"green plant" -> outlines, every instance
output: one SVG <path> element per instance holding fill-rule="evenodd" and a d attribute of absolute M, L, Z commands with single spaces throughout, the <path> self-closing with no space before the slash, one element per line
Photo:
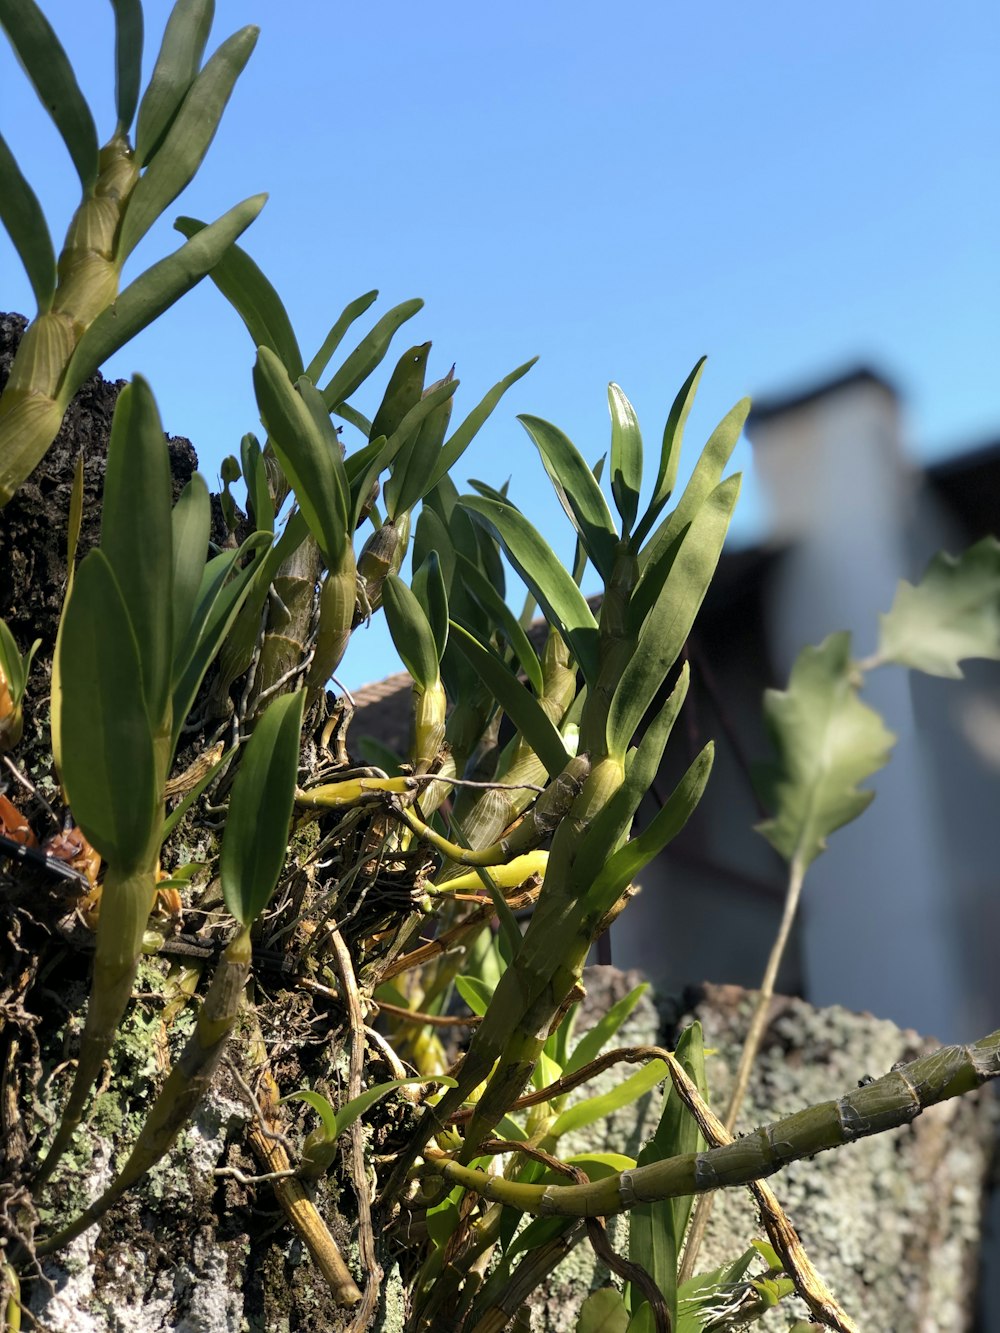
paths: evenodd
<path fill-rule="evenodd" d="M 110 194 L 69 64 L 37 8 L 0 2 L 0 19 L 63 132 L 86 193 L 75 229 L 104 217 L 97 260 L 64 255 L 58 285 L 38 206 L 12 158 L 0 150 L 3 215 L 31 277 L 40 307 L 0 401 L 0 500 L 7 498 L 46 449 L 81 378 L 206 272 L 249 330 L 263 442 L 248 432 L 224 468 L 226 549 L 213 547 L 210 496 L 197 475 L 172 506 L 169 464 L 152 391 L 138 376 L 119 396 L 108 452 L 100 541 L 74 569 L 81 487 L 69 518 L 68 588 L 54 656 L 50 746 L 67 812 L 103 860 L 94 966 L 76 1074 L 45 1155 L 24 1164 L 24 1188 L 49 1212 L 42 1228 L 24 1198 L 8 1221 L 17 1266 L 60 1249 L 139 1184 L 189 1123 L 231 1043 L 256 1070 L 247 1135 L 282 1205 L 358 1330 L 371 1322 L 381 1274 L 367 1171 L 376 1165 L 382 1219 L 410 1218 L 391 1241 L 407 1266 L 411 1329 L 502 1330 L 583 1233 L 624 1284 L 583 1301 L 577 1328 L 698 1332 L 746 1325 L 795 1291 L 823 1325 L 856 1328 L 821 1282 L 763 1178 L 787 1162 L 891 1126 L 1000 1074 L 1000 1034 L 943 1051 L 733 1143 L 731 1131 L 805 873 L 833 830 L 861 813 L 871 796 L 856 786 L 885 762 L 893 738 L 858 696 L 865 672 L 886 661 L 952 676 L 965 656 L 1000 656 L 1000 542 L 984 541 L 956 562 L 940 557 L 917 588 L 902 587 L 874 659 L 854 663 L 844 634 L 802 652 L 787 689 L 764 703 L 776 754 L 765 785 L 772 816 L 760 829 L 789 864 L 788 901 L 726 1125 L 710 1112 L 701 1030 L 688 1028 L 675 1049 L 608 1047 L 640 996 L 634 991 L 577 1041 L 573 1028 L 589 949 L 628 902 L 636 876 L 682 828 L 710 779 L 712 745 L 697 755 L 655 818 L 632 829 L 685 702 L 691 670 L 680 656 L 720 556 L 741 483 L 724 475 L 750 405 L 739 403 L 711 435 L 681 496 L 674 498 L 682 436 L 703 365 L 697 364 L 671 406 L 643 507 L 644 450 L 636 415 L 620 387 L 610 385 L 609 505 L 600 478 L 561 430 L 533 415 L 521 418 L 578 538 L 573 570 L 566 569 L 506 493 L 482 483 L 460 496 L 451 477 L 471 439 L 531 361 L 499 381 L 452 431 L 453 374 L 425 388 L 429 343 L 401 354 L 371 421 L 351 402 L 420 303 L 410 300 L 387 312 L 329 375 L 328 366 L 376 293 L 350 302 L 307 364 L 280 296 L 236 239 L 260 202 L 210 226 L 182 217 L 183 248 L 117 297 L 118 272 L 130 248 L 196 170 L 255 34 L 240 32 L 199 72 L 212 6 L 178 0 L 139 114 L 136 156 L 126 140 L 138 99 L 138 4 L 119 3 L 118 123 L 110 156 L 129 180 Z M 159 1093 L 148 1097 L 127 1159 L 98 1198 L 67 1217 L 48 1183 L 70 1150 L 130 1002 L 143 949 L 164 953 L 168 930 L 148 931 L 162 864 L 183 861 L 168 890 L 189 892 L 213 944 L 176 986 L 171 1017 L 211 971 L 201 1010 Z M 381 608 L 413 680 L 411 749 L 390 764 L 354 766 L 346 756 L 344 703 L 325 692 L 354 631 Z M 318 1061 L 290 1034 L 298 1066 L 290 1088 L 259 1027 L 283 1002 L 247 979 L 277 955 L 280 995 L 332 1003 L 341 1017 L 337 1050 Z M 696 1276 L 695 1195 L 742 1184 L 753 1187 L 767 1234 L 722 1269 Z M 615 1152 L 558 1156 L 564 1136 L 639 1098 L 669 1077 L 659 1128 L 636 1160 Z M 363 1291 L 348 1272 L 317 1205 L 337 1171 L 354 1187 Z M 31 660 L 0 625 L 0 663 L 11 699 L 4 745 L 18 755 Z M 321 1116 L 298 1149 L 274 1148 L 291 1098 Z M 392 1101 L 406 1118 L 385 1124 L 390 1152 L 367 1152 L 360 1115 Z M 624 1061 L 641 1066 L 610 1093 L 567 1100 L 600 1070 Z M 614 1255 L 598 1219 L 630 1210 L 629 1257 Z M 199 885 L 187 840 L 204 839 L 218 880 Z M 503 555 L 527 587 L 523 614 L 507 608 Z M 458 1064 L 439 1031 L 457 1021 L 472 1031 Z M 597 614 L 579 589 L 588 562 L 604 587 Z M 540 654 L 527 630 L 535 604 L 544 612 L 547 638 Z M 6 1324 L 16 1328 L 20 1300 L 12 1280 Z M 374 1059 L 390 1064 L 392 1079 L 373 1079 Z M 413 576 L 400 577 L 412 530 Z M 366 1021 L 380 1005 L 387 1035 Z M 243 478 L 247 515 L 230 489 Z"/>

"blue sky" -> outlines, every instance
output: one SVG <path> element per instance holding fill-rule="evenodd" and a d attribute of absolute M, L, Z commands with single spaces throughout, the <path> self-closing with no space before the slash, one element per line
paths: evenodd
<path fill-rule="evenodd" d="M 177 244 L 168 219 L 182 212 L 210 219 L 259 189 L 272 198 L 243 241 L 284 296 L 308 358 L 346 301 L 375 286 L 383 293 L 370 318 L 411 295 L 427 305 L 401 334 L 397 349 L 432 338 L 431 379 L 457 362 L 459 414 L 496 380 L 535 353 L 541 361 L 505 400 L 457 472 L 498 483 L 512 474 L 511 494 L 567 558 L 572 542 L 516 413 L 525 410 L 557 422 L 592 460 L 607 448 L 606 381 L 616 378 L 634 402 L 653 448 L 674 392 L 702 352 L 710 359 L 688 433 L 688 455 L 738 397 L 790 390 L 864 360 L 886 371 L 905 393 L 913 453 L 926 459 L 1000 435 L 1000 378 L 997 374 L 998 94 L 994 54 L 1000 46 L 1000 10 L 994 4 L 764 4 L 559 3 L 334 5 L 311 0 L 222 0 L 209 49 L 243 23 L 259 22 L 262 36 L 198 178 L 133 256 L 131 276 Z M 105 367 L 112 377 L 140 371 L 152 381 L 167 429 L 193 439 L 209 481 L 256 419 L 250 380 L 253 351 L 241 325 L 207 282 Z M 0 125 L 41 198 L 57 241 L 75 204 L 73 168 L 8 50 L 0 41 Z M 107 0 L 42 0 L 71 56 L 104 138 L 112 129 L 112 12 Z M 354 639 L 341 675 L 355 687 L 397 667 L 387 638 L 377 625 Z M 0 238 L 1 306 L 31 314 L 30 292 L 6 239 Z M 763 513 L 751 477 L 733 535 L 744 542 L 762 530 Z M 147 2 L 146 62 L 151 65 L 169 5 Z"/>

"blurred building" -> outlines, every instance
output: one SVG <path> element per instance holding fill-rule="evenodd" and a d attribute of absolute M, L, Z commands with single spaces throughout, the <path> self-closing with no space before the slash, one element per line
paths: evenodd
<path fill-rule="evenodd" d="M 889 609 L 899 577 L 916 581 L 937 549 L 957 552 L 1000 526 L 1000 443 L 921 469 L 907 457 L 899 395 L 885 379 L 864 368 L 794 397 L 757 406 L 747 426 L 762 487 L 770 503 L 770 533 L 760 545 L 726 552 L 688 645 L 694 683 L 651 800 L 662 799 L 707 737 L 717 738 L 717 759 L 708 791 L 687 829 L 642 877 L 642 894 L 612 929 L 611 951 L 616 965 L 641 968 L 664 989 L 674 991 L 695 980 L 758 984 L 779 918 L 784 890 L 784 865 L 752 827 L 762 816 L 750 779 L 753 763 L 768 756 L 760 704 L 765 687 L 784 686 L 798 649 L 839 629 L 849 629 L 858 658 L 874 650 L 879 612 Z M 963 681 L 936 680 L 888 667 L 870 674 L 864 695 L 899 738 L 889 765 L 871 781 L 877 798 L 861 819 L 834 834 L 808 875 L 797 935 L 778 984 L 820 1005 L 837 1002 L 952 1041 L 982 1034 L 994 1026 L 1000 1005 L 1000 974 L 992 953 L 1000 927 L 1000 859 L 994 822 L 1000 811 L 1000 664 L 972 662 Z M 408 677 L 402 674 L 361 691 L 352 731 L 404 751 L 408 721 Z"/>

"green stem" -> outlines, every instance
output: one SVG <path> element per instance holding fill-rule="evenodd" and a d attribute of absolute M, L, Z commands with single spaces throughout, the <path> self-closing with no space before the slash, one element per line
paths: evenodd
<path fill-rule="evenodd" d="M 528 1185 L 507 1181 L 449 1159 L 444 1154 L 429 1150 L 424 1154 L 446 1182 L 461 1185 L 491 1200 L 533 1215 L 585 1217 L 614 1215 L 639 1204 L 747 1184 L 765 1178 L 791 1162 L 908 1123 L 929 1106 L 970 1091 L 1000 1075 L 1000 1029 L 973 1045 L 945 1047 L 897 1068 L 880 1079 L 852 1091 L 837 1100 L 820 1103 L 753 1132 L 725 1146 L 698 1153 L 684 1154 L 617 1174 L 587 1185 Z"/>
<path fill-rule="evenodd" d="M 194 1030 L 180 1058 L 173 1067 L 162 1090 L 151 1108 L 134 1148 L 122 1170 L 106 1191 L 65 1228 L 35 1245 L 37 1255 L 50 1254 L 63 1247 L 100 1219 L 111 1206 L 167 1153 L 208 1089 L 237 1016 L 250 965 L 252 953 L 249 928 L 242 928 L 230 943 L 217 966 Z"/>

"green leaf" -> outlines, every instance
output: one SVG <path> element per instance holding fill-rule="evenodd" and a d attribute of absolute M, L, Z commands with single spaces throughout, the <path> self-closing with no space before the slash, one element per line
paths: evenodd
<path fill-rule="evenodd" d="M 622 673 L 610 706 L 607 728 L 608 745 L 612 753 L 623 754 L 661 686 L 681 652 L 716 569 L 740 489 L 740 477 L 739 473 L 717 486 L 701 504 L 680 543 L 640 634 L 637 650 Z"/>
<path fill-rule="evenodd" d="M 271 349 L 261 345 L 253 371 L 254 385 L 261 417 L 283 469 L 294 489 L 298 502 L 330 568 L 338 568 L 348 539 L 346 496 L 341 478 L 338 474 L 339 444 L 324 432 L 300 391 L 296 392 L 281 361 Z"/>
<path fill-rule="evenodd" d="M 680 1286 L 677 1293 L 677 1319 L 674 1333 L 704 1333 L 709 1319 L 725 1318 L 727 1307 L 734 1318 L 739 1314 L 739 1304 L 733 1305 L 733 1301 L 742 1302 L 745 1275 L 757 1252 L 751 1247 L 737 1259 L 708 1273 L 695 1275 Z"/>
<path fill-rule="evenodd" d="M 517 417 L 538 448 L 544 465 L 562 506 L 576 529 L 591 561 L 606 582 L 610 579 L 617 547 L 617 535 L 607 503 L 591 470 L 569 439 L 557 427 L 537 417 L 522 415 Z"/>
<path fill-rule="evenodd" d="M 610 1008 L 607 1012 L 581 1039 L 575 1046 L 564 1071 L 568 1076 L 595 1059 L 628 1018 L 641 998 L 650 989 L 649 984 L 644 982 L 636 987 Z"/>
<path fill-rule="evenodd" d="M 615 903 L 625 889 L 641 871 L 683 828 L 699 801 L 709 777 L 714 756 L 714 744 L 710 741 L 695 759 L 671 795 L 640 835 L 632 839 L 612 855 L 600 871 L 587 894 L 587 905 L 591 911 L 603 914 Z"/>
<path fill-rule="evenodd" d="M 563 741 L 551 720 L 534 697 L 516 678 L 504 662 L 491 650 L 480 643 L 460 625 L 452 620 L 450 642 L 459 649 L 491 692 L 520 734 L 544 765 L 550 777 L 557 777 L 569 760 Z"/>
<path fill-rule="evenodd" d="M 50 234 L 38 199 L 23 175 L 6 141 L 0 135 L 0 218 L 26 271 L 40 314 L 50 310 L 56 282 L 56 258 Z"/>
<path fill-rule="evenodd" d="M 684 429 L 697 389 L 706 360 L 703 356 L 697 363 L 676 397 L 669 413 L 663 435 L 656 482 L 650 504 L 635 534 L 635 543 L 637 547 L 644 541 L 671 494 L 675 486 Z"/>
<path fill-rule="evenodd" d="M 422 690 L 429 690 L 439 678 L 439 659 L 433 630 L 416 596 L 398 576 L 390 573 L 386 578 L 383 590 L 383 606 L 389 630 L 397 650 L 412 678 Z"/>
<path fill-rule="evenodd" d="M 200 474 L 195 473 L 183 490 L 172 512 L 172 548 L 173 632 L 171 662 L 176 661 L 191 625 L 207 557 L 211 524 L 211 503 L 207 486 Z"/>
<path fill-rule="evenodd" d="M 624 534 L 630 532 L 637 516 L 643 469 L 643 445 L 638 421 L 634 408 L 618 385 L 612 382 L 607 390 L 612 427 L 611 450 L 611 478 L 612 492 L 622 521 Z"/>
<path fill-rule="evenodd" d="M 423 300 L 413 299 L 393 308 L 382 317 L 335 373 L 322 391 L 325 403 L 331 411 L 348 398 L 383 360 L 393 336 L 404 323 L 415 315 L 423 306 Z M 368 298 L 361 298 L 359 305 Z"/>
<path fill-rule="evenodd" d="M 491 899 L 497 916 L 499 927 L 496 943 L 505 968 L 512 965 L 522 943 L 522 934 L 516 918 L 500 889 L 487 869 L 479 867 L 477 872 Z"/>
<path fill-rule="evenodd" d="M 63 622 L 60 649 L 62 778 L 77 822 L 87 838 L 109 863 L 126 872 L 147 863 L 157 827 L 161 776 L 157 774 L 151 730 L 143 690 L 138 646 L 120 589 L 104 552 L 93 549 L 79 565 Z"/>
<path fill-rule="evenodd" d="M 306 691 L 300 690 L 296 694 L 277 697 L 261 716 L 246 747 L 233 787 L 220 853 L 219 875 L 227 908 L 243 926 L 249 927 L 265 908 L 277 884 L 285 860 L 299 761 L 300 733 Z"/>
<path fill-rule="evenodd" d="M 656 560 L 657 554 L 671 546 L 686 525 L 692 521 L 709 495 L 716 489 L 738 441 L 750 408 L 750 399 L 743 399 L 733 407 L 712 433 L 676 507 L 661 524 L 639 556 L 642 573 L 637 590 L 639 594 L 647 567 Z"/>
<path fill-rule="evenodd" d="M 318 351 L 306 368 L 306 376 L 316 385 L 347 330 L 377 299 L 378 291 L 373 290 L 350 302 L 332 326 Z"/>
<path fill-rule="evenodd" d="M 274 534 L 275 515 L 262 450 L 258 440 L 251 432 L 242 437 L 240 451 L 242 470 L 248 494 L 248 503 L 252 519 L 257 530 Z"/>
<path fill-rule="evenodd" d="M 496 590 L 492 582 L 462 554 L 456 554 L 456 565 L 464 590 L 472 596 L 486 614 L 488 622 L 492 623 L 507 639 L 521 668 L 538 696 L 543 693 L 544 684 L 541 665 L 532 645 L 516 617 Z"/>
<path fill-rule="evenodd" d="M 211 27 L 214 11 L 214 0 L 177 0 L 169 17 L 150 81 L 143 96 L 139 110 L 136 134 L 136 156 L 140 165 L 145 165 L 158 149 L 175 117 L 182 102 L 199 70 Z"/>
<path fill-rule="evenodd" d="M 398 455 L 392 476 L 384 494 L 387 512 L 394 519 L 413 508 L 430 488 L 433 465 L 440 453 L 440 441 L 446 428 L 451 399 L 458 387 L 459 381 L 448 377 L 429 390 L 407 413 L 389 440 L 389 444 Z"/>
<path fill-rule="evenodd" d="M 575 1333 L 626 1333 L 629 1321 L 628 1312 L 621 1294 L 614 1287 L 604 1287 L 590 1294 L 582 1304 L 575 1328 Z"/>
<path fill-rule="evenodd" d="M 338 1136 L 347 1130 L 374 1105 L 390 1093 L 403 1086 L 415 1084 L 426 1084 L 429 1080 L 423 1076 L 412 1076 L 385 1082 L 368 1089 L 339 1109 L 336 1114 L 336 1132 Z M 430 1080 L 445 1087 L 457 1087 L 456 1080 L 443 1074 Z"/>
<path fill-rule="evenodd" d="M 411 581 L 411 589 L 424 611 L 433 634 L 438 663 L 444 655 L 448 637 L 448 597 L 438 551 L 431 550 L 415 572 Z"/>
<path fill-rule="evenodd" d="M 767 690 L 764 703 L 765 724 L 778 758 L 761 770 L 759 787 L 766 806 L 775 814 L 756 828 L 788 862 L 804 870 L 826 846 L 827 835 L 860 815 L 874 797 L 874 792 L 858 790 L 856 785 L 885 765 L 895 739 L 876 712 L 861 702 L 852 675 L 849 632 L 829 635 L 820 646 L 803 648 L 793 666 L 787 691 Z"/>
<path fill-rule="evenodd" d="M 901 579 L 891 610 L 880 617 L 880 632 L 877 656 L 882 660 L 941 677 L 962 678 L 959 662 L 967 658 L 1000 658 L 1000 540 L 988 535 L 956 558 L 942 551 L 933 558 L 917 587 Z"/>
<path fill-rule="evenodd" d="M 249 24 L 223 42 L 191 84 L 159 148 L 138 180 L 127 205 L 116 248 L 116 258 L 120 263 L 129 255 L 155 221 L 190 182 L 208 151 L 236 81 L 245 66 L 256 43 L 259 29 Z"/>
<path fill-rule="evenodd" d="M 293 1100 L 300 1100 L 306 1102 L 320 1117 L 326 1137 L 330 1140 L 335 1140 L 337 1136 L 337 1113 L 328 1099 L 316 1091 L 308 1089 L 303 1089 L 286 1095 L 280 1098 L 279 1104 L 284 1104 Z"/>
<path fill-rule="evenodd" d="M 116 78 L 115 95 L 116 112 L 118 120 L 117 132 L 123 135 L 127 134 L 134 118 L 139 96 L 143 43 L 143 14 L 140 0 L 111 0 L 115 15 L 116 38 L 115 45 Z"/>
<path fill-rule="evenodd" d="M 97 133 L 91 112 L 82 94 L 65 51 L 55 33 L 34 0 L 0 0 L 0 23 L 6 31 L 19 61 L 32 83 L 43 105 L 55 124 L 73 161 L 85 196 L 92 194 L 99 170 L 99 147 Z"/>
<path fill-rule="evenodd" d="M 482 1017 L 486 1012 L 492 1000 L 493 988 L 487 985 L 480 979 L 468 976 L 456 976 L 455 985 L 461 997 L 473 1014 Z"/>
<path fill-rule="evenodd" d="M 112 422 L 102 509 L 101 544 L 121 592 L 138 647 L 144 692 L 154 732 L 169 724 L 168 705 L 174 649 L 171 588 L 173 571 L 170 468 L 165 436 L 152 392 L 146 381 L 137 375 L 119 394 Z"/>
<path fill-rule="evenodd" d="M 588 685 L 596 684 L 598 662 L 598 632 L 597 623 L 585 599 L 569 574 L 547 544 L 523 515 L 508 503 L 484 497 L 466 497 L 459 500 L 463 508 L 488 525 L 498 538 L 506 554 L 541 606 L 550 622 L 556 625 L 567 642 Z"/>
<path fill-rule="evenodd" d="M 381 435 L 388 439 L 397 429 L 408 411 L 420 401 L 424 386 L 426 368 L 431 342 L 425 342 L 407 350 L 400 358 L 391 375 L 380 405 L 371 424 L 368 434 L 371 440 Z"/>
<path fill-rule="evenodd" d="M 288 314 L 276 290 L 256 263 L 245 250 L 233 243 L 210 272 L 211 279 L 243 320 L 254 346 L 267 346 L 278 356 L 292 380 L 303 374 L 302 355 Z M 206 224 L 190 217 L 178 217 L 174 223 L 174 228 L 189 239 L 205 229 Z"/>
<path fill-rule="evenodd" d="M 556 1139 L 567 1133 L 583 1128 L 635 1102 L 663 1080 L 667 1074 L 667 1066 L 662 1060 L 654 1059 L 624 1080 L 609 1092 L 575 1103 L 557 1116 L 548 1129 L 547 1136 Z"/>
<path fill-rule="evenodd" d="M 241 202 L 173 253 L 144 272 L 123 291 L 115 302 L 101 313 L 86 330 L 75 350 L 60 386 L 58 402 L 64 410 L 82 384 L 115 352 L 127 343 L 202 279 L 238 235 L 242 234 L 262 209 L 267 197 L 261 193 Z"/>
<path fill-rule="evenodd" d="M 539 358 L 533 357 L 494 385 L 445 442 L 433 471 L 428 491 L 440 482 L 453 468 L 506 392 L 511 386 L 525 375 Z"/>

